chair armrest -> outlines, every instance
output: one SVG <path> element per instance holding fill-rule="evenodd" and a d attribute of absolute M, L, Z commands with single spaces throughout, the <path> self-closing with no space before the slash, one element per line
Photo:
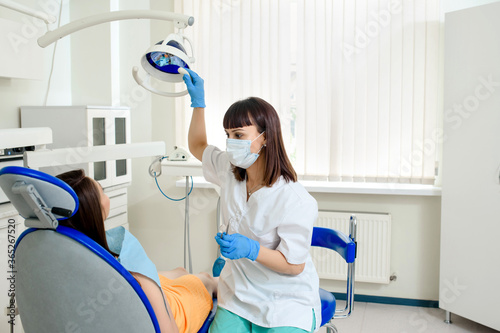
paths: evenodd
<path fill-rule="evenodd" d="M 350 237 L 343 233 L 339 231 L 327 228 L 319 227 L 314 227 L 311 245 L 313 246 L 322 247 L 334 250 L 338 253 L 345 259 L 348 264 L 354 262 L 356 254 L 356 244 Z"/>

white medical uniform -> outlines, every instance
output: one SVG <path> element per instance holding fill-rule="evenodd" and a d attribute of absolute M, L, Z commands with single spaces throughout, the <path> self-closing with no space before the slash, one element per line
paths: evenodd
<path fill-rule="evenodd" d="M 259 242 L 261 246 L 280 251 L 290 264 L 306 264 L 303 272 L 295 276 L 278 273 L 258 263 L 245 258 L 237 260 L 226 260 L 226 264 L 221 273 L 218 289 L 218 305 L 262 327 L 271 327 L 290 326 L 310 331 L 313 323 L 313 309 L 316 316 L 316 330 L 321 322 L 321 306 L 319 296 L 319 279 L 309 252 L 311 242 L 313 226 L 318 214 L 317 202 L 299 183 L 287 182 L 282 177 L 271 187 L 264 187 L 252 194 L 247 202 L 246 181 L 236 181 L 226 153 L 213 146 L 207 146 L 202 157 L 203 170 L 205 179 L 221 187 L 221 212 L 223 223 L 221 230 L 225 231 L 229 222 L 229 234 L 238 233 Z"/>

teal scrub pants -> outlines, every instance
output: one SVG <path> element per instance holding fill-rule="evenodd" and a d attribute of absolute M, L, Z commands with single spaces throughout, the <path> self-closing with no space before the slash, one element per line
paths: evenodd
<path fill-rule="evenodd" d="M 215 317 L 209 329 L 209 333 L 245 333 L 249 332 L 262 333 L 302 333 L 309 332 L 305 330 L 294 327 L 281 327 L 267 328 L 256 325 L 245 319 L 225 309 L 218 307 Z M 313 333 L 316 323 L 313 309 L 313 324 L 310 332 Z"/>

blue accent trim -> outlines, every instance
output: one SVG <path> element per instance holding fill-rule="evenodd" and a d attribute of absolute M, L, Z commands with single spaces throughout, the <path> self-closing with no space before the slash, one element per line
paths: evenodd
<path fill-rule="evenodd" d="M 46 173 L 40 171 L 18 166 L 8 166 L 0 169 L 0 176 L 4 174 L 9 174 L 20 175 L 48 182 L 61 188 L 70 194 L 75 201 L 75 208 L 70 217 L 71 217 L 75 214 L 79 207 L 79 202 L 78 197 L 72 188 L 68 184 L 57 178 Z M 63 220 L 69 217 L 62 217 L 57 220 Z"/>
<path fill-rule="evenodd" d="M 139 284 L 136 280 L 108 251 L 84 234 L 72 228 L 64 226 L 57 226 L 59 227 L 55 230 L 61 234 L 69 237 L 85 246 L 104 260 L 126 279 L 141 299 L 145 306 L 149 314 L 155 328 L 155 332 L 161 333 L 155 313 L 147 297 Z"/>
<path fill-rule="evenodd" d="M 399 305 L 420 307 L 437 308 L 439 307 L 439 301 L 431 300 L 424 300 L 403 298 L 391 297 L 380 296 L 366 295 L 355 294 L 355 301 L 358 302 L 376 303 L 381 304 Z M 346 300 L 346 293 L 337 293 L 333 292 L 334 296 L 339 300 Z"/>
<path fill-rule="evenodd" d="M 356 245 L 348 236 L 341 232 L 332 229 L 319 227 L 314 227 L 313 232 L 311 244 L 313 246 L 317 246 L 331 249 L 337 252 L 345 259 L 348 264 L 354 262 L 356 253 Z"/>
<path fill-rule="evenodd" d="M 119 274 L 123 276 L 139 296 L 145 306 L 157 333 L 161 332 L 155 313 L 147 297 L 139 284 L 131 274 L 106 250 L 89 237 L 82 233 L 72 228 L 60 225 L 55 231 L 72 239 L 86 247 L 106 262 L 118 272 Z M 34 228 L 30 228 L 23 232 L 16 243 L 15 248 L 16 248 L 20 241 L 28 234 L 38 230 Z"/>
<path fill-rule="evenodd" d="M 205 321 L 197 333 L 207 333 L 212 322 L 215 316 L 217 308 L 217 299 L 213 299 L 213 307 Z"/>

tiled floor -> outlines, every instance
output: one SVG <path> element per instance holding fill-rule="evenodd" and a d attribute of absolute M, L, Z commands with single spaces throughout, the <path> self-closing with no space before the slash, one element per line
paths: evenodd
<path fill-rule="evenodd" d="M 424 308 L 408 306 L 391 305 L 371 303 L 355 302 L 355 308 L 350 317 L 345 319 L 337 319 L 334 323 L 340 333 L 445 333 L 462 333 L 466 332 L 481 333 L 499 333 L 497 331 L 453 314 L 452 315 L 452 324 L 448 324 L 444 323 L 445 314 L 444 310 L 435 308 Z M 319 332 L 326 333 L 326 328 L 321 328 Z M 339 301 L 337 306 L 343 306 L 342 301 Z"/>

